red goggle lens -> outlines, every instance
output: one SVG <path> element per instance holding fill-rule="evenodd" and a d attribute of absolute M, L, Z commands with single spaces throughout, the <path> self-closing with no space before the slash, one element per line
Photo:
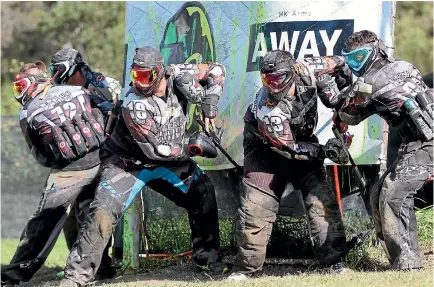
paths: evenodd
<path fill-rule="evenodd" d="M 24 78 L 18 80 L 13 83 L 13 90 L 16 95 L 19 95 L 25 90 L 29 87 L 30 83 L 30 81 L 28 79 Z"/>
<path fill-rule="evenodd" d="M 142 70 L 131 69 L 130 72 L 131 78 L 133 82 L 137 82 L 146 87 L 151 86 L 152 86 L 157 79 L 158 75 L 158 70 L 156 69 L 140 69 Z"/>

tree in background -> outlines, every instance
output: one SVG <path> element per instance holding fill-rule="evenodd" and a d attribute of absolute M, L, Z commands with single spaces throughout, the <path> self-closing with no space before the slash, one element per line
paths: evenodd
<path fill-rule="evenodd" d="M 433 73 L 433 1 L 422 1 L 420 2 L 397 2 L 395 29 L 395 52 L 394 56 L 409 62 L 415 65 L 420 70 L 423 75 Z"/>
<path fill-rule="evenodd" d="M 75 48 L 81 52 L 86 62 L 94 69 L 98 69 L 103 73 L 116 79 L 121 80 L 123 72 L 124 46 L 125 10 L 125 2 L 60 2 L 51 9 L 50 16 L 45 19 L 39 29 L 43 31 L 47 38 L 51 39 L 50 44 L 55 47 L 61 48 L 69 46 Z"/>
<path fill-rule="evenodd" d="M 92 68 L 117 79 L 122 81 L 124 52 L 125 6 L 125 2 L 27 2 L 1 2 L 1 29 L 2 33 L 1 50 L 2 59 L 1 72 L 2 102 L 1 115 L 17 115 L 20 108 L 19 104 L 13 99 L 11 85 L 14 76 L 24 62 L 39 60 L 49 62 L 52 56 L 57 50 L 71 46 L 79 50 Z M 415 64 L 423 74 L 432 73 L 433 69 L 433 2 L 397 2 L 397 10 L 395 36 L 395 56 Z"/>
<path fill-rule="evenodd" d="M 17 115 L 21 106 L 13 99 L 11 84 L 15 75 L 23 64 L 30 61 L 41 60 L 48 64 L 56 51 L 68 47 L 74 47 L 80 51 L 93 70 L 101 72 L 116 79 L 121 80 L 123 72 L 125 16 L 125 2 L 2 2 L 1 7 L 1 22 L 2 36 L 1 51 L 2 57 L 1 80 L 2 91 L 1 96 L 2 102 L 1 115 Z"/>

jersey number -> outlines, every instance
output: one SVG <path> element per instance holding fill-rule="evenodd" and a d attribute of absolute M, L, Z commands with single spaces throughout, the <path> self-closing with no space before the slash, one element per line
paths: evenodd
<path fill-rule="evenodd" d="M 64 112 L 69 110 L 69 117 L 70 121 L 75 116 L 77 107 L 75 103 L 71 102 L 67 102 L 62 106 L 57 106 L 51 110 L 52 115 L 53 114 L 57 113 L 61 123 L 65 122 L 67 119 Z M 77 97 L 76 98 L 80 104 L 83 111 L 87 110 L 86 109 L 85 105 L 86 103 L 83 95 L 81 95 Z"/>
<path fill-rule="evenodd" d="M 270 117 L 267 116 L 263 118 L 263 121 L 266 127 L 268 132 L 271 133 L 275 132 L 279 132 L 283 131 L 283 127 L 282 120 L 280 117 L 276 116 L 272 116 Z"/>
<path fill-rule="evenodd" d="M 137 119 L 138 120 L 145 120 L 147 117 L 146 108 L 144 103 L 140 102 L 136 101 L 138 102 L 132 102 L 128 103 L 127 107 L 130 113 L 130 115 L 133 120 Z"/>

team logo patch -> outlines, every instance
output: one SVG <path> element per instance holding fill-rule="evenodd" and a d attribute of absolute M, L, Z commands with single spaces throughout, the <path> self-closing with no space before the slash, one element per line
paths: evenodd
<path fill-rule="evenodd" d="M 98 81 L 104 81 L 105 77 L 102 75 L 98 75 L 96 79 Z"/>
<path fill-rule="evenodd" d="M 90 129 L 88 127 L 84 127 L 83 130 L 82 130 L 85 135 L 90 136 L 91 134 L 90 133 Z"/>
<path fill-rule="evenodd" d="M 65 141 L 61 141 L 59 144 L 59 146 L 60 150 L 64 153 L 66 153 L 66 145 Z"/>
<path fill-rule="evenodd" d="M 73 140 L 78 144 L 80 145 L 81 143 L 81 138 L 79 134 L 77 133 L 76 132 L 73 136 Z"/>
<path fill-rule="evenodd" d="M 99 132 L 101 132 L 101 125 L 98 123 L 94 123 L 94 125 L 93 125 L 95 129 Z"/>

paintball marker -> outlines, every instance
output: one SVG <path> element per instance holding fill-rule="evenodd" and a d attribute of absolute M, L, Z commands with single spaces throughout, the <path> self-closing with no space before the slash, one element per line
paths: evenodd
<path fill-rule="evenodd" d="M 366 190 L 366 183 L 362 175 L 353 159 L 346 146 L 346 144 L 341 134 L 336 126 L 337 125 L 333 125 L 332 130 L 335 136 L 343 145 L 343 149 L 344 151 L 347 155 L 351 164 L 353 167 L 356 175 L 359 181 L 362 185 L 365 190 Z"/>
<path fill-rule="evenodd" d="M 205 129 L 205 125 L 203 121 L 199 118 L 196 118 L 196 119 L 198 123 L 202 128 L 206 135 L 211 138 L 214 144 L 225 156 L 234 166 L 239 173 L 242 174 L 243 172 L 243 168 L 239 165 L 237 163 L 226 151 L 221 145 L 220 142 L 220 140 L 214 132 L 209 132 Z"/>
<path fill-rule="evenodd" d="M 112 110 L 112 111 L 109 112 L 109 117 L 107 120 L 105 127 L 105 131 L 104 131 L 106 135 L 111 135 L 112 131 L 113 132 L 115 125 L 117 121 L 122 108 L 123 100 L 118 100 L 115 104 Z"/>

